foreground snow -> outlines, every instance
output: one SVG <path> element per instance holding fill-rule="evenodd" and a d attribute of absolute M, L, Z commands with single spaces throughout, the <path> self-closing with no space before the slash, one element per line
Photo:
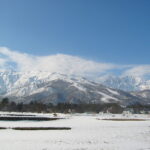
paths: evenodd
<path fill-rule="evenodd" d="M 116 118 L 123 118 L 128 116 L 116 115 L 84 115 L 84 114 L 72 115 L 68 118 L 54 121 L 15 121 L 17 122 L 11 121 L 0 121 L 0 127 L 4 126 L 9 127 L 20 127 L 18 126 L 29 127 L 33 126 L 36 127 L 71 127 L 71 130 L 55 131 L 57 130 L 37 131 L 18 131 L 9 129 L 5 130 L 0 130 L 0 149 L 5 150 L 20 150 L 18 149 L 25 150 L 61 150 L 146 150 L 150 149 L 150 121 L 110 121 L 98 120 L 98 119 L 115 117 Z M 146 115 L 136 115 L 128 117 L 132 118 L 141 118 L 146 119 L 150 118 L 150 116 Z"/>

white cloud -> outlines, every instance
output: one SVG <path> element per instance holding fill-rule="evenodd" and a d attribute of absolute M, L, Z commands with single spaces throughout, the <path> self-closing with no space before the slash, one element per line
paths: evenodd
<path fill-rule="evenodd" d="M 150 65 L 129 65 L 131 64 L 123 65 L 118 65 L 110 63 L 102 63 L 89 60 L 85 59 L 75 56 L 60 54 L 45 56 L 34 56 L 26 53 L 16 52 L 18 51 L 13 51 L 5 47 L 0 47 L 0 69 L 4 69 L 13 68 L 19 71 L 41 71 L 58 72 L 64 74 L 69 74 L 86 76 L 99 74 L 106 74 L 114 71 L 115 70 L 120 70 L 121 73 L 122 71 L 122 76 L 126 76 L 126 75 L 131 76 L 146 77 L 144 76 L 150 75 Z M 16 65 L 11 65 L 14 64 Z"/>
<path fill-rule="evenodd" d="M 7 60 L 6 59 L 0 58 L 0 65 L 2 68 L 5 64 Z"/>
<path fill-rule="evenodd" d="M 16 65 L 16 69 L 20 71 L 35 71 L 39 70 L 43 71 L 56 72 L 67 74 L 82 75 L 100 73 L 104 73 L 108 71 L 109 70 L 115 69 L 120 67 L 121 66 L 109 63 L 101 63 L 88 60 L 75 56 L 60 54 L 45 56 L 35 56 L 24 53 L 16 52 L 18 51 L 13 51 L 5 47 L 0 47 L 0 54 L 1 56 L 0 63 L 4 66 L 9 63 L 11 66 L 11 63 L 15 63 Z M 1 63 L 1 58 L 3 61 L 3 63 Z"/>
<path fill-rule="evenodd" d="M 127 75 L 130 76 L 145 77 L 145 76 L 150 75 L 150 65 L 138 65 L 136 66 L 135 66 L 127 70 L 122 74 L 125 76 Z"/>

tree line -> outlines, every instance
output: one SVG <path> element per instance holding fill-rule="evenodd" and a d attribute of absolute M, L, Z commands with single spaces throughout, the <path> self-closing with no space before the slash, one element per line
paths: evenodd
<path fill-rule="evenodd" d="M 54 104 L 50 103 L 48 104 L 44 104 L 40 102 L 35 101 L 27 104 L 21 103 L 16 103 L 11 101 L 10 102 L 8 98 L 3 98 L 0 102 L 0 111 L 5 111 L 22 112 L 39 112 L 52 113 L 79 113 L 90 112 L 97 113 L 102 112 L 107 113 L 105 112 L 116 113 L 122 113 L 126 108 L 130 109 L 132 108 L 135 113 L 138 113 L 143 110 L 150 110 L 150 106 L 146 105 L 146 106 L 140 104 L 132 105 L 129 106 L 125 108 L 120 106 L 120 105 L 115 103 L 99 104 L 84 104 L 86 103 L 78 104 L 62 103 Z"/>

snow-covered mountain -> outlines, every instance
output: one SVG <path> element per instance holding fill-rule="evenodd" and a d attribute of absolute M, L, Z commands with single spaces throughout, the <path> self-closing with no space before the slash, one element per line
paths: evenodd
<path fill-rule="evenodd" d="M 137 93 L 137 91 L 130 93 L 133 95 L 140 98 L 140 99 L 144 99 L 142 100 L 147 101 L 146 103 L 150 105 L 150 90 L 141 90 L 143 91 L 138 91 Z"/>
<path fill-rule="evenodd" d="M 39 101 L 45 103 L 56 103 L 60 102 L 79 103 L 118 103 L 122 105 L 126 105 L 134 103 L 147 103 L 147 100 L 145 98 L 139 97 L 131 93 L 122 91 L 107 87 L 99 83 L 93 82 L 87 79 L 81 77 L 61 74 L 57 73 L 53 73 L 42 71 L 19 72 L 11 71 L 2 71 L 4 72 L 0 72 L 0 96 L 3 97 L 9 97 L 11 101 L 12 100 L 19 102 L 28 103 L 32 101 Z"/>
<path fill-rule="evenodd" d="M 113 88 L 122 90 L 127 91 L 139 91 L 147 89 L 150 89 L 150 80 L 146 80 L 139 77 L 127 76 L 120 77 L 111 75 L 105 75 L 107 76 L 103 76 L 96 79 L 95 81 L 107 86 Z"/>
<path fill-rule="evenodd" d="M 78 86 L 79 81 L 81 83 L 93 83 L 81 77 L 75 77 L 73 76 L 56 73 L 52 73 L 43 71 L 37 71 L 23 72 L 7 71 L 3 71 L 5 72 L 0 72 L 0 95 L 4 95 L 7 96 L 11 95 L 23 96 L 31 95 L 32 94 L 41 87 L 47 86 L 46 85 L 50 82 L 52 82 L 56 80 L 61 80 L 72 83 L 73 85 L 81 90 L 81 88 L 82 87 Z"/>

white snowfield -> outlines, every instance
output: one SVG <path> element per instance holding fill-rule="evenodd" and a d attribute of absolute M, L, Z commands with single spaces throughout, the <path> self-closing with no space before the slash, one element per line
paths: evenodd
<path fill-rule="evenodd" d="M 52 130 L 24 131 L 14 130 L 10 129 L 0 130 L 0 150 L 150 150 L 150 116 L 146 115 L 139 115 L 129 116 L 129 118 L 136 118 L 147 119 L 147 121 L 114 121 L 98 120 L 104 118 L 128 118 L 128 116 L 118 115 L 111 115 L 113 114 L 107 115 L 102 114 L 96 115 L 77 114 L 68 116 L 67 114 L 66 119 L 62 119 L 53 121 L 0 121 L 0 127 L 60 127 L 71 127 L 71 130 Z"/>

